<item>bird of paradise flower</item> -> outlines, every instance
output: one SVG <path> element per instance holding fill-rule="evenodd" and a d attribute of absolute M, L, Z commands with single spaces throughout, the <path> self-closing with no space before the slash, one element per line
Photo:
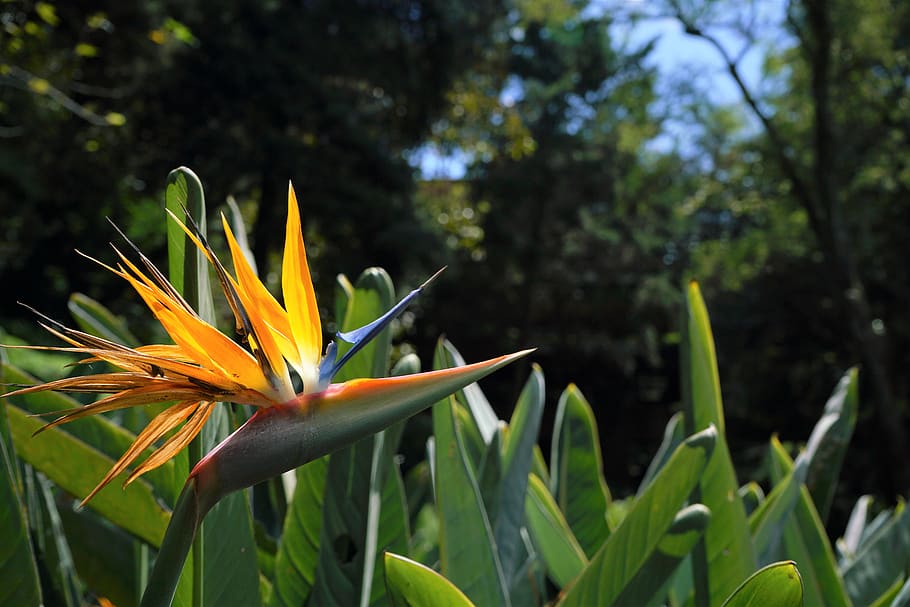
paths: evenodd
<path fill-rule="evenodd" d="M 14 390 L 7 397 L 48 390 L 107 395 L 76 410 L 56 412 L 60 415 L 37 432 L 90 415 L 159 402 L 177 401 L 152 419 L 103 479 L 82 501 L 83 505 L 161 439 L 166 439 L 129 474 L 123 486 L 171 459 L 199 433 L 218 402 L 230 402 L 267 408 L 327 390 L 334 375 L 354 354 L 387 326 L 436 276 L 431 277 L 380 318 L 354 331 L 337 333 L 338 338 L 352 345 L 339 359 L 334 341 L 323 351 L 322 328 L 304 246 L 298 205 L 293 187 L 289 185 L 287 222 L 282 268 L 283 307 L 254 273 L 224 216 L 222 222 L 235 273 L 228 272 L 188 213 L 187 224 L 172 216 L 213 267 L 232 312 L 240 344 L 201 318 L 154 264 L 127 238 L 140 262 L 138 266 L 114 246 L 119 261 L 115 267 L 90 258 L 129 283 L 147 305 L 174 343 L 149 345 L 133 348 L 65 326 L 43 315 L 41 325 L 70 346 L 16 346 L 28 348 L 73 352 L 88 356 L 79 363 L 107 362 L 121 370 L 62 379 Z M 292 380 L 292 370 L 300 379 L 304 390 L 298 395 Z M 368 384 L 358 387 L 358 391 L 368 390 Z"/>

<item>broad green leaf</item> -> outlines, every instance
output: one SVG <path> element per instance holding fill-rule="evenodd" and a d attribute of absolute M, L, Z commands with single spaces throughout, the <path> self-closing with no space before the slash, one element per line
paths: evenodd
<path fill-rule="evenodd" d="M 910 584 L 906 583 L 905 576 L 901 576 L 895 581 L 893 585 L 868 606 L 871 607 L 908 607 L 910 604 Z"/>
<path fill-rule="evenodd" d="M 738 489 L 738 493 L 743 502 L 747 516 L 751 518 L 752 514 L 756 511 L 766 498 L 760 485 L 754 481 L 750 481 Z"/>
<path fill-rule="evenodd" d="M 775 555 L 779 555 L 782 551 L 781 540 L 786 523 L 798 500 L 802 484 L 805 479 L 807 466 L 805 462 L 801 463 L 797 462 L 796 466 L 775 486 L 771 493 L 749 518 L 749 523 L 755 550 L 759 557 L 759 561 L 763 566 L 776 560 Z"/>
<path fill-rule="evenodd" d="M 751 576 L 723 603 L 723 607 L 761 607 L 771 605 L 778 607 L 803 607 L 803 589 L 799 571 L 792 561 L 772 563 Z"/>
<path fill-rule="evenodd" d="M 526 517 L 533 542 L 546 564 L 550 577 L 560 588 L 564 588 L 587 566 L 588 560 L 559 508 L 543 482 L 536 475 L 530 474 L 525 506 Z"/>
<path fill-rule="evenodd" d="M 692 501 L 704 503 L 711 511 L 711 520 L 703 539 L 695 548 L 692 557 L 696 604 L 718 605 L 756 569 L 756 562 L 743 503 L 738 494 L 738 483 L 725 436 L 725 424 L 713 337 L 706 307 L 696 282 L 691 281 L 687 290 L 687 301 L 681 352 L 681 381 L 687 434 L 691 434 L 714 424 L 718 431 L 717 446 L 692 496 Z"/>
<path fill-rule="evenodd" d="M 539 605 L 543 603 L 547 594 L 547 584 L 546 567 L 535 549 L 526 529 L 522 529 L 522 549 L 523 561 L 514 575 L 510 589 L 510 602 L 514 605 Z"/>
<path fill-rule="evenodd" d="M 185 300 L 196 306 L 196 311 L 204 320 L 210 320 L 215 316 L 211 301 L 211 289 L 208 263 L 203 252 L 198 250 L 180 227 L 170 217 L 166 217 L 166 226 L 168 249 L 168 278 L 172 285 L 181 293 Z M 201 182 L 191 169 L 184 167 L 179 167 L 168 174 L 165 192 L 166 209 L 180 220 L 186 222 L 187 213 L 196 221 L 203 235 L 206 235 L 206 206 Z"/>
<path fill-rule="evenodd" d="M 296 473 L 297 480 L 294 493 L 285 520 L 275 564 L 274 591 L 270 602 L 271 606 L 295 607 L 306 603 L 315 582 L 315 573 L 319 557 L 319 549 L 322 524 L 322 508 L 328 464 L 328 456 L 313 461 L 299 468 Z"/>
<path fill-rule="evenodd" d="M 381 434 L 376 437 L 359 441 L 354 447 L 332 454 L 329 462 L 323 508 L 323 519 L 320 540 L 320 557 L 311 600 L 312 604 L 376 605 L 384 603 L 381 566 L 375 567 L 376 555 L 387 549 L 402 551 L 407 550 L 409 535 L 405 500 L 391 454 L 384 448 Z M 377 469 L 381 466 L 387 469 L 382 473 Z"/>
<path fill-rule="evenodd" d="M 439 518 L 433 504 L 427 503 L 420 509 L 415 518 L 409 551 L 409 556 L 417 561 L 431 566 L 439 561 Z"/>
<path fill-rule="evenodd" d="M 463 438 L 469 462 L 475 475 L 480 475 L 488 456 L 491 452 L 490 447 L 494 441 L 500 446 L 502 442 L 495 439 L 489 443 L 485 443 L 468 408 L 456 400 L 457 406 L 455 410 L 456 422 Z M 501 458 L 501 453 L 496 456 Z"/>
<path fill-rule="evenodd" d="M 910 563 L 910 509 L 901 505 L 889 521 L 862 545 L 854 560 L 845 567 L 842 572 L 845 587 L 847 592 L 856 605 L 867 605 L 879 596 L 900 577 L 905 573 Z"/>
<path fill-rule="evenodd" d="M 822 521 L 827 520 L 841 468 L 856 423 L 858 407 L 858 369 L 854 366 L 844 374 L 825 406 L 823 414 L 815 426 L 806 445 L 806 450 L 799 455 L 797 462 L 802 459 L 808 461 L 808 471 L 806 483 Z"/>
<path fill-rule="evenodd" d="M 549 487 L 551 482 L 548 468 L 539 444 L 534 446 L 533 454 L 532 467 L 531 472 L 536 475 Z"/>
<path fill-rule="evenodd" d="M 385 553 L 384 558 L 386 584 L 391 604 L 396 607 L 472 607 L 473 603 L 454 585 L 440 574 L 421 564 L 402 556 L 391 553 Z"/>
<path fill-rule="evenodd" d="M 502 457 L 502 478 L 499 491 L 499 506 L 494 524 L 494 539 L 507 585 L 511 586 L 515 575 L 524 558 L 520 528 L 524 525 L 525 501 L 529 473 L 532 465 L 533 451 L 537 441 L 545 398 L 543 374 L 539 366 L 535 364 L 516 404 L 509 426 L 508 437 Z"/>
<path fill-rule="evenodd" d="M 32 436 L 43 424 L 15 405 L 7 405 L 11 434 L 19 457 L 42 472 L 59 486 L 74 495 L 87 495 L 116 461 L 101 453 L 92 446 L 57 428 L 52 428 L 36 436 Z M 122 528 L 132 533 L 154 546 L 160 545 L 168 519 L 168 511 L 159 504 L 154 495 L 151 486 L 139 478 L 124 489 L 114 484 L 105 487 L 89 502 L 87 506 Z"/>
<path fill-rule="evenodd" d="M 886 602 L 891 595 L 891 590 L 885 592 L 881 598 L 869 607 L 910 607 L 910 579 L 907 580 L 899 580 L 894 586 L 898 586 L 898 590 L 890 602 Z"/>
<path fill-rule="evenodd" d="M 833 552 L 823 525 L 818 515 L 808 490 L 802 485 L 797 501 L 784 529 L 784 556 L 796 562 L 802 577 L 806 605 L 825 605 L 829 607 L 844 607 L 852 604 L 845 588 L 844 581 L 838 573 Z M 770 466 L 772 482 L 779 483 L 793 470 L 794 464 L 776 437 L 771 437 Z"/>
<path fill-rule="evenodd" d="M 37 350 L 18 347 L 29 345 L 26 341 L 5 332 L 0 327 L 0 343 L 8 347 L 0 347 L 0 368 L 10 365 L 22 372 L 41 378 L 49 380 L 61 377 L 67 368 L 78 361 L 79 357 L 71 353 Z"/>
<path fill-rule="evenodd" d="M 486 454 L 489 450 L 489 446 L 499 429 L 499 421 L 497 417 L 494 429 L 491 433 L 482 432 L 478 421 L 476 412 L 469 406 L 467 394 L 463 391 L 456 394 L 456 401 L 459 405 L 456 409 L 456 422 L 461 430 L 468 459 L 475 476 L 479 474 Z M 464 362 L 458 354 L 445 339 L 439 338 L 434 351 L 433 366 L 436 370 L 463 366 Z M 474 403 L 487 401 L 477 385 L 468 388 L 468 393 L 474 394 Z M 487 410 L 481 405 L 479 410 Z M 481 418 L 486 414 L 481 413 Z"/>
<path fill-rule="evenodd" d="M 139 341 L 128 329 L 123 319 L 116 316 L 99 302 L 81 293 L 73 293 L 68 300 L 68 309 L 78 325 L 84 331 L 120 344 L 132 347 L 139 345 Z"/>
<path fill-rule="evenodd" d="M 610 534 L 605 516 L 611 500 L 603 474 L 603 465 L 596 421 L 592 409 L 582 394 L 574 384 L 570 384 L 561 395 L 555 419 L 551 452 L 551 490 L 570 527 L 588 557 L 593 556 Z"/>
<path fill-rule="evenodd" d="M 96 593 L 109 599 L 118 607 L 134 607 L 138 604 L 140 591 L 135 551 L 137 542 L 127 533 L 113 526 L 102 523 L 99 518 L 87 510 L 77 511 L 71 508 L 60 508 L 61 519 L 79 576 Z"/>
<path fill-rule="evenodd" d="M 489 521 L 495 521 L 499 512 L 502 493 L 501 486 L 503 473 L 502 466 L 502 445 L 505 428 L 503 427 L 494 436 L 486 448 L 482 458 L 478 481 L 478 485 L 487 516 Z M 467 446 L 471 440 L 464 440 L 465 426 L 457 424 L 459 412 L 464 410 L 456 400 L 456 424 L 465 445 L 468 463 L 472 465 L 472 458 L 470 454 L 470 450 Z"/>
<path fill-rule="evenodd" d="M 483 392 L 477 384 L 473 384 L 466 387 L 456 395 L 457 399 L 468 407 L 480 433 L 486 443 L 490 442 L 499 425 L 499 419 Z M 444 358 L 434 359 L 434 368 L 438 369 L 445 368 L 464 366 L 466 362 L 449 340 L 441 339 L 441 353 Z M 437 355 L 441 354 L 439 349 L 437 349 Z"/>
<path fill-rule="evenodd" d="M 662 605 L 674 573 L 689 554 L 701 537 L 710 520 L 710 511 L 702 504 L 694 504 L 683 509 L 677 514 L 668 530 L 655 549 L 615 600 L 614 605 L 621 607 L 627 605 L 644 605 L 650 606 Z"/>
<path fill-rule="evenodd" d="M 21 499 L 22 488 L 19 483 L 18 464 L 7 419 L 8 406 L 5 400 L 0 400 L 0 466 L 2 470 L 0 477 L 0 537 L 4 538 L 0 544 L 0 604 L 9 605 L 37 605 L 42 603 L 42 597 L 36 562 Z"/>
<path fill-rule="evenodd" d="M 477 483 L 467 459 L 463 443 L 455 424 L 454 409 L 457 405 L 452 397 L 434 405 L 433 412 L 435 447 L 435 492 L 440 518 L 440 571 L 478 605 L 509 605 L 508 591 L 493 539 L 493 532 L 482 501 Z"/>
<path fill-rule="evenodd" d="M 680 445 L 651 484 L 634 504 L 619 527 L 614 531 L 575 582 L 565 593 L 559 604 L 564 606 L 613 605 L 635 578 L 654 553 L 670 528 L 679 511 L 701 476 L 714 448 L 718 435 L 717 430 L 712 427 L 689 438 Z M 651 580 L 651 587 L 655 593 L 664 580 Z M 665 572 L 668 577 L 673 570 Z"/>
<path fill-rule="evenodd" d="M 637 495 L 640 495 L 647 487 L 678 446 L 685 438 L 685 432 L 684 413 L 678 412 L 672 416 L 666 425 L 662 441 L 655 455 L 651 461 L 644 475 L 637 491 Z"/>
<path fill-rule="evenodd" d="M 135 439 L 135 435 L 111 422 L 103 416 L 90 416 L 60 425 L 54 429 L 77 440 L 98 451 L 115 461 L 128 449 Z M 156 494 L 172 507 L 179 489 L 179 485 L 188 472 L 184 461 L 181 469 L 179 457 L 176 461 L 172 460 L 142 476 L 142 480 L 150 484 L 154 489 Z M 17 396 L 12 399 L 13 404 L 28 414 L 37 415 L 61 411 L 80 406 L 78 402 L 69 396 L 53 392 L 43 392 Z M 2 383 L 27 385 L 37 383 L 36 379 L 11 365 L 2 365 Z M 65 450 L 47 454 L 51 460 L 70 457 Z M 103 477 L 106 469 L 84 493 L 72 492 L 75 496 L 84 497 Z M 32 418 L 37 428 L 45 424 L 39 420 Z M 38 440 L 40 436 L 33 438 L 29 435 L 26 440 Z"/>
<path fill-rule="evenodd" d="M 837 547 L 840 554 L 840 560 L 839 566 L 842 570 L 847 563 L 851 562 L 855 557 L 860 547 L 867 524 L 868 514 L 869 508 L 873 501 L 872 495 L 863 495 L 856 502 L 847 523 L 843 537 L 838 540 Z"/>
<path fill-rule="evenodd" d="M 384 600 L 381 573 L 381 551 L 388 550 L 403 552 L 407 549 L 409 532 L 407 510 L 398 481 L 398 473 L 393 459 L 403 427 L 399 425 L 364 439 L 330 456 L 323 507 L 323 517 L 313 598 L 314 604 L 383 604 Z M 370 323 L 391 308 L 394 302 L 394 289 L 388 274 L 380 268 L 370 268 L 361 274 L 348 298 L 342 330 L 348 331 Z M 391 347 L 391 329 L 386 328 L 347 363 L 337 375 L 337 380 L 343 381 L 361 377 L 379 377 L 387 374 Z M 339 358 L 351 347 L 343 341 L 339 346 Z"/>
<path fill-rule="evenodd" d="M 203 556 L 205 583 L 203 587 L 203 606 L 214 607 L 233 604 L 253 607 L 260 605 L 258 561 L 253 531 L 253 521 L 246 493 L 236 492 L 221 500 L 208 514 L 204 531 L 206 535 Z"/>
<path fill-rule="evenodd" d="M 64 533 L 51 482 L 45 477 L 30 467 L 25 474 L 27 490 L 26 506 L 31 518 L 31 534 L 37 548 L 38 558 L 43 567 L 45 582 L 49 580 L 62 604 L 68 607 L 81 607 L 84 588 L 77 574 L 72 554 Z"/>

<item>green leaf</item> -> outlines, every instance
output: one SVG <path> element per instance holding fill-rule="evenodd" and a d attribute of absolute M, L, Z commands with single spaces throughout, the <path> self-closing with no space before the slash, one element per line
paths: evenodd
<path fill-rule="evenodd" d="M 15 405 L 8 405 L 7 410 L 12 437 L 19 457 L 42 472 L 59 486 L 74 495 L 87 495 L 115 462 L 92 446 L 55 427 L 47 430 L 36 436 L 32 436 L 43 424 Z M 149 484 L 139 478 L 124 489 L 112 484 L 104 488 L 89 502 L 88 506 L 115 524 L 155 546 L 160 545 L 168 519 L 168 511 L 159 505 Z"/>
<path fill-rule="evenodd" d="M 825 605 L 829 607 L 842 607 L 852 605 L 846 591 L 844 581 L 838 573 L 833 552 L 823 525 L 818 515 L 813 502 L 805 486 L 801 486 L 799 496 L 789 519 L 784 527 L 784 556 L 794 561 L 800 569 L 807 605 Z M 778 483 L 793 470 L 794 464 L 776 437 L 771 438 L 770 466 L 772 481 Z"/>
<path fill-rule="evenodd" d="M 515 575 L 524 558 L 523 544 L 520 530 L 524 524 L 525 500 L 529 473 L 532 465 L 533 451 L 537 441 L 545 398 L 543 374 L 539 366 L 535 364 L 516 404 L 509 426 L 508 438 L 502 458 L 502 479 L 499 492 L 499 505 L 494 525 L 494 539 L 507 585 L 511 587 Z"/>
<path fill-rule="evenodd" d="M 456 394 L 457 399 L 468 407 L 480 433 L 486 443 L 489 444 L 499 425 L 499 419 L 483 392 L 477 384 L 471 384 Z M 434 368 L 438 369 L 465 366 L 466 362 L 454 346 L 447 340 L 441 339 L 441 360 L 434 359 Z M 436 353 L 440 353 L 439 347 Z"/>
<path fill-rule="evenodd" d="M 760 485 L 753 481 L 749 481 L 738 490 L 739 495 L 743 502 L 747 516 L 751 518 L 752 515 L 766 499 L 763 491 Z"/>
<path fill-rule="evenodd" d="M 712 511 L 711 521 L 703 539 L 697 546 L 692 556 L 696 605 L 717 605 L 742 583 L 756 568 L 756 559 L 754 555 L 744 506 L 738 494 L 738 483 L 725 436 L 725 424 L 713 337 L 707 311 L 696 282 L 692 281 L 687 290 L 687 301 L 681 350 L 682 390 L 687 434 L 691 434 L 714 424 L 718 431 L 717 446 L 709 463 L 692 496 L 693 501 L 705 504 Z"/>
<path fill-rule="evenodd" d="M 314 604 L 375 604 L 383 602 L 382 566 L 381 555 L 382 550 L 406 551 L 409 537 L 407 510 L 398 482 L 398 473 L 393 459 L 403 427 L 397 424 L 391 428 L 366 438 L 330 456 L 322 512 L 323 517 L 313 597 Z M 341 330 L 348 331 L 370 323 L 391 308 L 394 302 L 394 288 L 388 274 L 380 268 L 369 268 L 361 274 L 347 298 L 347 307 Z M 347 363 L 335 377 L 341 381 L 364 377 L 381 377 L 387 374 L 391 348 L 391 330 L 387 327 Z M 340 342 L 338 357 L 342 356 L 352 345 Z"/>
<path fill-rule="evenodd" d="M 424 564 L 433 565 L 439 561 L 439 551 L 438 541 L 439 537 L 439 518 L 433 504 L 428 503 L 421 507 L 414 520 L 409 554 L 413 559 Z"/>
<path fill-rule="evenodd" d="M 100 303 L 93 299 L 80 293 L 73 293 L 68 300 L 68 308 L 79 327 L 84 331 L 89 333 L 129 347 L 134 347 L 139 344 L 137 338 L 131 333 L 122 319 L 116 316 Z"/>
<path fill-rule="evenodd" d="M 872 495 L 863 495 L 856 502 L 848 520 L 843 537 L 837 541 L 837 547 L 840 554 L 841 561 L 839 565 L 841 569 L 848 563 L 854 560 L 864 538 L 864 533 L 867 528 L 867 523 L 869 508 L 873 501 Z"/>
<path fill-rule="evenodd" d="M 868 605 L 879 596 L 901 576 L 905 573 L 910 563 L 910 509 L 901 505 L 891 519 L 863 544 L 855 559 L 846 566 L 842 572 L 845 587 L 848 594 L 856 605 Z"/>
<path fill-rule="evenodd" d="M 576 581 L 566 592 L 559 604 L 564 606 L 613 605 L 641 571 L 666 535 L 683 504 L 689 496 L 702 474 L 714 448 L 718 435 L 717 431 L 712 427 L 689 438 L 680 445 L 654 480 L 632 507 L 621 524 L 608 539 Z M 656 593 L 663 582 L 655 579 L 649 582 L 651 589 Z M 665 572 L 668 578 L 672 571 Z"/>
<path fill-rule="evenodd" d="M 649 607 L 663 604 L 674 574 L 702 536 L 710 520 L 710 512 L 703 504 L 694 504 L 683 509 L 677 514 L 666 534 L 660 541 L 657 547 L 615 600 L 614 604 L 620 607 L 627 605 L 645 605 Z"/>
<path fill-rule="evenodd" d="M 501 428 L 486 447 L 482 457 L 478 481 L 478 485 L 487 516 L 489 521 L 495 521 L 500 508 L 502 472 L 502 445 L 505 428 Z M 472 473 L 474 470 L 470 447 L 471 439 L 465 439 L 466 425 L 457 424 L 464 409 L 456 400 L 455 412 L 456 416 L 456 426 L 465 446 L 468 464 L 472 466 Z"/>
<path fill-rule="evenodd" d="M 749 518 L 749 523 L 755 550 L 759 555 L 759 562 L 764 565 L 774 561 L 776 555 L 781 554 L 781 540 L 786 523 L 798 500 L 802 484 L 805 479 L 807 466 L 805 462 L 799 463 L 775 486 L 771 493 Z"/>
<path fill-rule="evenodd" d="M 857 419 L 858 403 L 858 369 L 854 366 L 844 374 L 825 406 L 823 414 L 815 426 L 806 445 L 806 450 L 799 455 L 797 461 L 805 459 L 808 464 L 808 473 L 806 483 L 822 521 L 826 520 L 831 507 L 838 478 Z"/>
<path fill-rule="evenodd" d="M 409 537 L 405 501 L 392 456 L 394 447 L 385 445 L 387 432 L 360 441 L 353 446 L 330 455 L 322 513 L 323 517 L 320 539 L 320 556 L 311 600 L 312 604 L 366 605 L 383 603 L 382 566 L 376 567 L 376 555 L 387 549 L 406 551 Z M 387 438 L 397 444 L 397 436 Z"/>
<path fill-rule="evenodd" d="M 890 602 L 886 602 L 892 595 L 891 589 L 887 591 L 874 603 L 869 607 L 910 607 L 910 579 L 906 580 L 898 580 L 894 586 L 898 586 L 898 590 Z"/>
<path fill-rule="evenodd" d="M 57 595 L 67 607 L 80 607 L 82 603 L 81 599 L 84 589 L 76 571 L 74 561 L 62 527 L 61 518 L 56 505 L 52 484 L 48 479 L 30 467 L 25 474 L 28 499 L 26 503 L 31 520 L 32 533 L 38 553 L 38 557 Z"/>
<path fill-rule="evenodd" d="M 280 539 L 275 566 L 274 590 L 270 606 L 294 607 L 305 604 L 313 588 L 319 556 L 320 537 L 322 525 L 322 509 L 328 465 L 328 456 L 315 460 L 299 468 L 296 473 L 297 480 Z"/>
<path fill-rule="evenodd" d="M 18 464 L 14 451 L 12 439 L 7 419 L 8 406 L 5 400 L 0 400 L 0 463 L 3 473 L 0 479 L 0 535 L 3 539 L 0 549 L 0 604 L 9 605 L 42 605 L 42 597 L 35 558 L 21 500 L 22 487 L 19 483 Z"/>
<path fill-rule="evenodd" d="M 463 391 L 455 394 L 457 403 L 456 412 L 456 421 L 461 431 L 469 463 L 475 475 L 479 475 L 493 438 L 499 434 L 499 421 L 497 417 L 496 428 L 489 436 L 482 432 L 475 413 L 468 403 L 468 398 Z M 447 346 L 448 342 L 441 337 L 437 342 L 434 352 L 433 369 L 438 370 L 463 366 L 464 362 L 457 353 L 453 354 Z M 485 398 L 477 385 L 468 388 L 468 394 L 473 393 L 475 402 L 486 402 Z M 484 494 L 485 498 L 490 497 L 492 502 L 498 502 L 498 497 Z M 490 511 L 491 504 L 487 504 Z M 497 477 L 497 486 L 500 479 Z"/>
<path fill-rule="evenodd" d="M 561 395 L 555 419 L 551 452 L 551 490 L 568 523 L 588 557 L 593 556 L 610 534 L 605 516 L 611 500 L 603 474 L 603 465 L 595 417 L 589 404 L 574 384 L 570 384 Z"/>
<path fill-rule="evenodd" d="M 9 365 L 20 371 L 40 378 L 55 379 L 61 375 L 65 369 L 78 361 L 79 357 L 73 354 L 60 352 L 37 350 L 14 347 L 0 347 L 0 368 Z M 29 345 L 26 341 L 4 332 L 0 327 L 0 342 L 5 346 L 22 346 Z M 16 382 L 6 382 L 11 384 Z"/>
<path fill-rule="evenodd" d="M 258 559 L 253 536 L 253 523 L 248 501 L 244 493 L 235 493 L 219 502 L 208 515 L 205 530 L 204 574 L 207 582 L 204 586 L 203 604 L 209 606 L 235 604 L 253 606 L 260 604 Z"/>
<path fill-rule="evenodd" d="M 140 591 L 135 550 L 138 543 L 129 534 L 118 528 L 104 523 L 96 516 L 88 510 L 77 511 L 71 508 L 60 508 L 59 510 L 67 540 L 71 550 L 78 575 L 97 594 L 108 598 L 118 607 L 134 607 L 138 604 Z"/>
<path fill-rule="evenodd" d="M 136 438 L 134 434 L 101 416 L 89 416 L 52 429 L 54 436 L 68 436 L 84 444 L 86 448 L 100 452 L 114 462 L 126 451 Z M 187 473 L 186 464 L 178 459 L 170 461 L 142 476 L 140 481 L 151 485 L 157 495 L 170 506 L 174 503 L 181 484 Z M 12 399 L 13 404 L 27 414 L 37 415 L 67 410 L 81 405 L 73 398 L 56 392 L 42 392 L 17 396 Z M 2 383 L 26 385 L 37 383 L 36 379 L 12 365 L 2 365 Z M 50 462 L 70 458 L 69 453 L 63 449 L 44 454 L 44 459 Z M 31 433 L 22 430 L 23 444 L 17 444 L 17 449 L 31 448 L 27 443 L 38 440 L 51 429 L 32 439 Z M 82 493 L 70 490 L 76 496 L 85 496 L 108 471 L 104 469 Z M 30 426 L 33 430 L 45 425 L 39 419 L 29 418 Z M 60 446 L 55 441 L 45 444 L 54 445 Z M 60 464 L 68 466 L 68 461 Z"/>
<path fill-rule="evenodd" d="M 666 425 L 663 438 L 657 452 L 651 461 L 643 477 L 636 494 L 641 495 L 678 446 L 686 438 L 685 432 L 684 413 L 678 412 L 672 416 Z"/>
<path fill-rule="evenodd" d="M 440 521 L 440 571 L 478 605 L 509 605 L 509 595 L 493 539 L 493 532 L 482 501 L 477 483 L 467 459 L 462 439 L 456 429 L 454 413 L 455 399 L 450 397 L 434 406 L 433 415 L 435 446 L 435 476 L 436 498 Z"/>
<path fill-rule="evenodd" d="M 536 475 L 530 474 L 525 506 L 525 512 L 534 545 L 540 553 L 546 565 L 551 579 L 561 588 L 565 588 L 588 565 L 588 559 L 556 503 L 544 484 Z"/>
<path fill-rule="evenodd" d="M 893 585 L 868 606 L 871 607 L 907 607 L 910 602 L 910 584 L 907 584 L 903 576 L 897 579 Z M 907 591 L 902 594 L 906 587 Z"/>
<path fill-rule="evenodd" d="M 209 277 L 208 262 L 203 252 L 196 247 L 181 228 L 170 218 L 166 218 L 166 225 L 168 248 L 168 279 L 187 301 L 196 306 L 197 313 L 205 320 L 213 320 L 214 310 L 211 304 L 211 289 Z M 206 235 L 206 206 L 201 182 L 191 169 L 184 167 L 179 167 L 168 174 L 165 193 L 166 208 L 180 220 L 186 222 L 187 212 L 196 221 L 203 235 Z"/>
<path fill-rule="evenodd" d="M 473 603 L 454 585 L 440 574 L 421 564 L 396 554 L 385 553 L 384 558 L 386 584 L 392 605 L 396 607 L 472 607 Z"/>
<path fill-rule="evenodd" d="M 723 603 L 723 607 L 759 607 L 769 605 L 777 607 L 803 607 L 803 589 L 800 574 L 795 564 L 791 561 L 770 564 L 751 576 Z"/>

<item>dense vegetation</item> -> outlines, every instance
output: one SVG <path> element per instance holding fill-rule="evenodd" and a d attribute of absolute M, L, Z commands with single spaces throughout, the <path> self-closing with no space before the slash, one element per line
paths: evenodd
<path fill-rule="evenodd" d="M 17 299 L 62 320 L 70 292 L 81 291 L 112 306 L 141 340 L 149 337 L 136 301 L 71 250 L 101 254 L 108 215 L 157 260 L 165 255 L 160 209 L 165 175 L 176 163 L 192 166 L 205 180 L 211 206 L 233 195 L 250 225 L 251 244 L 262 276 L 274 275 L 281 238 L 280 194 L 292 178 L 305 208 L 309 250 L 321 295 L 332 293 L 336 272 L 356 275 L 367 265 L 381 265 L 413 287 L 443 264 L 450 267 L 413 318 L 403 318 L 401 336 L 427 360 L 442 330 L 470 360 L 534 345 L 554 391 L 576 381 L 597 406 L 609 482 L 621 492 L 635 488 L 659 440 L 665 419 L 679 404 L 680 284 L 695 275 L 711 303 L 734 460 L 759 477 L 764 442 L 773 431 L 794 442 L 806 437 L 830 388 L 848 366 L 864 365 L 858 430 L 835 504 L 836 530 L 858 494 L 872 491 L 890 500 L 910 486 L 907 467 L 879 463 L 907 459 L 908 273 L 903 253 L 910 221 L 908 155 L 910 8 L 895 0 L 793 0 L 779 16 L 761 2 L 580 3 L 539 0 L 507 2 L 358 2 L 341 11 L 331 2 L 296 3 L 195 0 L 181 3 L 47 2 L 4 2 L 0 48 L 0 277 L 9 288 L 0 303 L 3 330 L 37 341 L 33 320 Z M 637 20 L 670 19 L 714 47 L 745 102 L 729 106 L 713 103 L 697 73 L 663 78 L 650 61 L 653 45 L 630 46 L 622 36 Z M 464 179 L 421 180 L 410 162 L 427 146 L 461 156 L 467 168 Z M 495 403 L 513 403 L 527 367 L 502 375 L 487 387 Z M 757 85 L 741 71 L 744 54 L 762 47 L 763 76 Z"/>

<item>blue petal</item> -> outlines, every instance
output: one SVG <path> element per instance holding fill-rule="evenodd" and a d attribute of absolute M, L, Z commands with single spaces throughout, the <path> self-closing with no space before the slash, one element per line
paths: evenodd
<path fill-rule="evenodd" d="M 337 345 L 335 341 L 331 341 L 327 346 L 325 354 L 320 362 L 318 370 L 318 380 L 319 384 L 316 391 L 320 391 L 326 388 L 331 382 L 333 376 L 337 370 L 335 365 L 337 354 Z"/>
<path fill-rule="evenodd" d="M 420 286 L 412 291 L 391 309 L 380 317 L 367 325 L 351 331 L 336 333 L 338 338 L 353 346 L 336 362 L 329 368 L 323 369 L 323 365 L 328 367 L 328 351 L 320 366 L 320 384 L 324 378 L 329 381 L 347 361 L 374 338 L 394 319 L 401 314 L 411 301 L 419 295 L 446 267 L 443 267 Z M 333 362 L 335 357 L 334 341 L 330 346 Z"/>

